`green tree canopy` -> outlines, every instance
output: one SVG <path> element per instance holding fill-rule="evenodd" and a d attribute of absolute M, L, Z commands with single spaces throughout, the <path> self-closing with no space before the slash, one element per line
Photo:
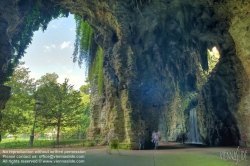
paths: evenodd
<path fill-rule="evenodd" d="M 11 87 L 11 96 L 4 110 L 2 110 L 2 115 L 3 117 L 1 122 L 0 129 L 1 133 L 3 133 L 8 132 L 13 134 L 17 133 L 28 132 L 29 130 L 30 118 L 30 114 L 34 109 L 34 104 L 35 100 L 33 99 L 33 95 L 35 91 L 36 86 L 35 84 L 35 80 L 29 76 L 30 71 L 27 70 L 29 69 L 21 66 L 18 66 L 14 71 L 13 75 L 11 76 L 9 81 L 4 84 Z"/>
<path fill-rule="evenodd" d="M 57 127 L 57 144 L 59 144 L 59 136 L 61 127 L 67 127 L 76 125 L 80 119 L 80 114 L 81 116 L 82 111 L 78 109 L 81 105 L 81 99 L 80 92 L 73 89 L 73 86 L 69 84 L 69 80 L 65 79 L 64 83 L 61 84 L 54 81 L 56 80 L 52 79 L 50 79 L 53 74 L 45 74 L 47 75 L 41 77 L 41 79 L 37 81 L 41 83 L 37 91 L 36 95 L 42 102 L 43 103 L 40 108 L 40 115 L 43 119 L 45 123 L 43 124 L 47 127 L 48 126 Z"/>
<path fill-rule="evenodd" d="M 86 85 L 82 85 L 80 88 L 81 93 L 83 93 L 87 95 L 91 94 L 90 93 L 90 84 L 84 84 Z"/>

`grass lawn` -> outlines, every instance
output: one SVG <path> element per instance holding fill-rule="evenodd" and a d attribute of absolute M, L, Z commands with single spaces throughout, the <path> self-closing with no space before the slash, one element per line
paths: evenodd
<path fill-rule="evenodd" d="M 0 141 L 0 149 L 7 149 L 24 148 L 31 148 L 27 145 L 29 145 L 29 140 L 25 139 L 12 140 L 6 139 L 4 141 L 3 139 L 1 143 Z M 34 140 L 33 145 L 33 147 L 55 147 L 55 140 Z M 83 140 L 61 140 L 60 143 L 61 146 L 82 146 L 84 145 Z"/>

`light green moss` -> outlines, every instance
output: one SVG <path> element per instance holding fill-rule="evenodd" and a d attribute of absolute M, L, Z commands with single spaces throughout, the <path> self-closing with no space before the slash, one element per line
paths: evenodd
<path fill-rule="evenodd" d="M 90 82 L 93 82 L 95 78 L 96 77 L 97 77 L 98 89 L 99 94 L 101 94 L 103 91 L 103 67 L 102 69 L 103 63 L 103 51 L 101 47 L 99 45 L 96 52 L 96 54 L 95 59 L 92 64 L 89 68 L 89 78 Z"/>

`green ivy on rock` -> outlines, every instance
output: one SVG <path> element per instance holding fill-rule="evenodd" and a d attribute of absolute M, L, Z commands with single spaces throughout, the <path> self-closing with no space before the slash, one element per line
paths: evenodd
<path fill-rule="evenodd" d="M 85 62 L 87 67 L 89 66 L 91 59 L 90 55 L 90 51 L 93 40 L 93 33 L 94 31 L 88 23 L 87 21 L 83 20 L 80 16 L 76 15 L 75 14 L 76 28 L 76 35 L 74 47 L 73 58 L 73 62 L 75 62 L 77 61 L 80 68 L 84 60 Z"/>
<path fill-rule="evenodd" d="M 11 43 L 13 47 L 13 56 L 8 66 L 8 72 L 4 81 L 4 82 L 7 81 L 12 74 L 14 70 L 14 69 L 19 63 L 19 58 L 20 60 L 22 56 L 23 57 L 26 52 L 25 51 L 32 42 L 32 38 L 34 34 L 34 31 L 36 31 L 40 28 L 44 31 L 51 20 L 55 19 L 59 17 L 68 17 L 70 11 L 62 9 L 58 6 L 47 9 L 42 8 L 40 3 L 42 3 L 43 2 L 38 0 L 34 0 L 30 2 L 30 11 L 24 19 L 24 22 L 21 27 L 20 26 L 21 31 L 13 37 Z"/>
<path fill-rule="evenodd" d="M 74 46 L 73 58 L 73 62 L 78 62 L 78 66 L 79 64 L 80 68 L 84 61 L 87 69 L 88 67 L 88 77 L 91 84 L 93 84 L 96 77 L 96 79 L 98 86 L 98 91 L 100 95 L 103 91 L 103 72 L 102 68 L 103 62 L 103 51 L 100 45 L 97 46 L 93 41 L 94 30 L 92 28 L 87 21 L 86 21 L 81 17 L 77 15 L 75 15 L 76 27 L 76 36 Z"/>
<path fill-rule="evenodd" d="M 100 95 L 103 91 L 103 77 L 104 79 L 102 67 L 103 63 L 103 52 L 102 48 L 98 45 L 96 52 L 96 56 L 92 64 L 89 68 L 89 72 L 88 75 L 90 82 L 93 82 L 95 77 L 97 77 L 98 88 L 98 92 Z"/>

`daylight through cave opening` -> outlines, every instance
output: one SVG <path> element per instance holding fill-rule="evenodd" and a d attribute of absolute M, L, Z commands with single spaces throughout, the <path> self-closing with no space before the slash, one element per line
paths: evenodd
<path fill-rule="evenodd" d="M 47 29 L 43 32 L 41 29 L 35 32 L 33 37 L 32 42 L 25 51 L 24 57 L 19 61 L 24 61 L 24 66 L 29 68 L 31 77 L 37 80 L 43 75 L 47 73 L 54 73 L 58 75 L 58 82 L 63 84 L 64 79 L 68 77 L 70 85 L 71 83 L 77 91 L 83 85 L 86 79 L 85 73 L 86 67 L 79 68 L 78 65 L 73 62 L 72 56 L 74 48 L 75 32 L 75 21 L 73 15 L 69 15 L 68 18 L 65 17 L 52 20 L 48 25 Z"/>

